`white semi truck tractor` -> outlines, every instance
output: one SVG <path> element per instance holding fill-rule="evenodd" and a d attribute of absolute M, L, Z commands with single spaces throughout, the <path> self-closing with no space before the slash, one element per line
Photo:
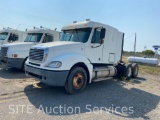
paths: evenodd
<path fill-rule="evenodd" d="M 39 28 L 34 28 L 33 30 L 29 30 L 27 31 L 27 35 L 24 41 L 24 42 L 13 43 L 7 44 L 2 45 L 1 52 L 0 64 L 0 68 L 10 68 L 10 67 L 24 70 L 24 65 L 26 60 L 27 60 L 29 53 L 31 47 L 37 44 L 44 43 L 52 44 L 51 43 L 51 42 L 56 41 L 60 40 L 59 39 L 60 32 L 56 31 L 57 30 L 52 30 L 43 28 L 37 29 Z M 38 54 L 39 56 L 35 57 L 37 56 L 35 55 L 34 59 L 38 59 L 40 56 L 41 58 L 40 54 L 42 55 L 41 51 L 39 51 Z"/>
<path fill-rule="evenodd" d="M 111 77 L 118 77 L 128 79 L 131 77 L 136 77 L 138 73 L 138 65 L 134 63 L 135 64 L 124 64 L 122 61 L 122 53 L 123 49 L 124 33 L 120 32 L 115 28 L 111 27 L 111 26 L 96 22 L 91 21 L 87 20 L 83 22 L 75 22 L 72 24 L 63 27 L 61 36 L 60 41 L 51 43 L 41 44 L 31 47 L 30 51 L 29 56 L 25 64 L 25 70 L 27 76 L 31 76 L 46 84 L 53 86 L 64 86 L 67 92 L 71 94 L 75 94 L 81 92 L 85 88 L 87 83 L 90 83 L 104 80 L 111 79 Z"/>
<path fill-rule="evenodd" d="M 20 31 L 15 29 L 9 28 L 5 29 L 5 28 L 2 30 L 0 30 L 0 50 L 1 52 L 1 47 L 3 44 L 17 42 L 23 42 L 26 36 L 26 32 Z"/>

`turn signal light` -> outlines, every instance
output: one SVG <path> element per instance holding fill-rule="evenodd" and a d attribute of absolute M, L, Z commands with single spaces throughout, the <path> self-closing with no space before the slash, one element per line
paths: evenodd
<path fill-rule="evenodd" d="M 13 54 L 13 57 L 16 58 L 19 56 L 17 54 Z"/>

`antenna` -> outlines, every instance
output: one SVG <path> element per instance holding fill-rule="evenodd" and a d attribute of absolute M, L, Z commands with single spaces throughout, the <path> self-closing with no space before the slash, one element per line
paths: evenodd
<path fill-rule="evenodd" d="M 21 24 L 19 24 L 16 29 L 15 32 L 17 31 L 20 25 Z"/>

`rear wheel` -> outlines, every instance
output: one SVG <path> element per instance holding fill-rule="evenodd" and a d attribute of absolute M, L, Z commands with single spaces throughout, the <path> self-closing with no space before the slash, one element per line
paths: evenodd
<path fill-rule="evenodd" d="M 139 68 L 137 63 L 132 63 L 132 77 L 135 78 L 139 75 L 138 74 Z"/>
<path fill-rule="evenodd" d="M 125 67 L 125 69 L 124 76 L 125 80 L 129 80 L 132 76 L 132 65 L 131 64 L 127 64 Z"/>
<path fill-rule="evenodd" d="M 87 74 L 84 68 L 80 67 L 73 67 L 75 68 L 71 69 L 71 72 L 70 72 L 67 80 L 65 86 L 66 91 L 71 94 L 75 94 L 80 92 L 85 88 L 87 81 Z"/>

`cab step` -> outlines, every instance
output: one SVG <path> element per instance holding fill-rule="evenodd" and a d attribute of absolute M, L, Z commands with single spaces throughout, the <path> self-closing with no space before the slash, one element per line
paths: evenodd
<path fill-rule="evenodd" d="M 109 77 L 105 78 L 101 78 L 93 79 L 92 82 L 96 82 L 108 80 L 113 79 L 113 77 Z"/>

